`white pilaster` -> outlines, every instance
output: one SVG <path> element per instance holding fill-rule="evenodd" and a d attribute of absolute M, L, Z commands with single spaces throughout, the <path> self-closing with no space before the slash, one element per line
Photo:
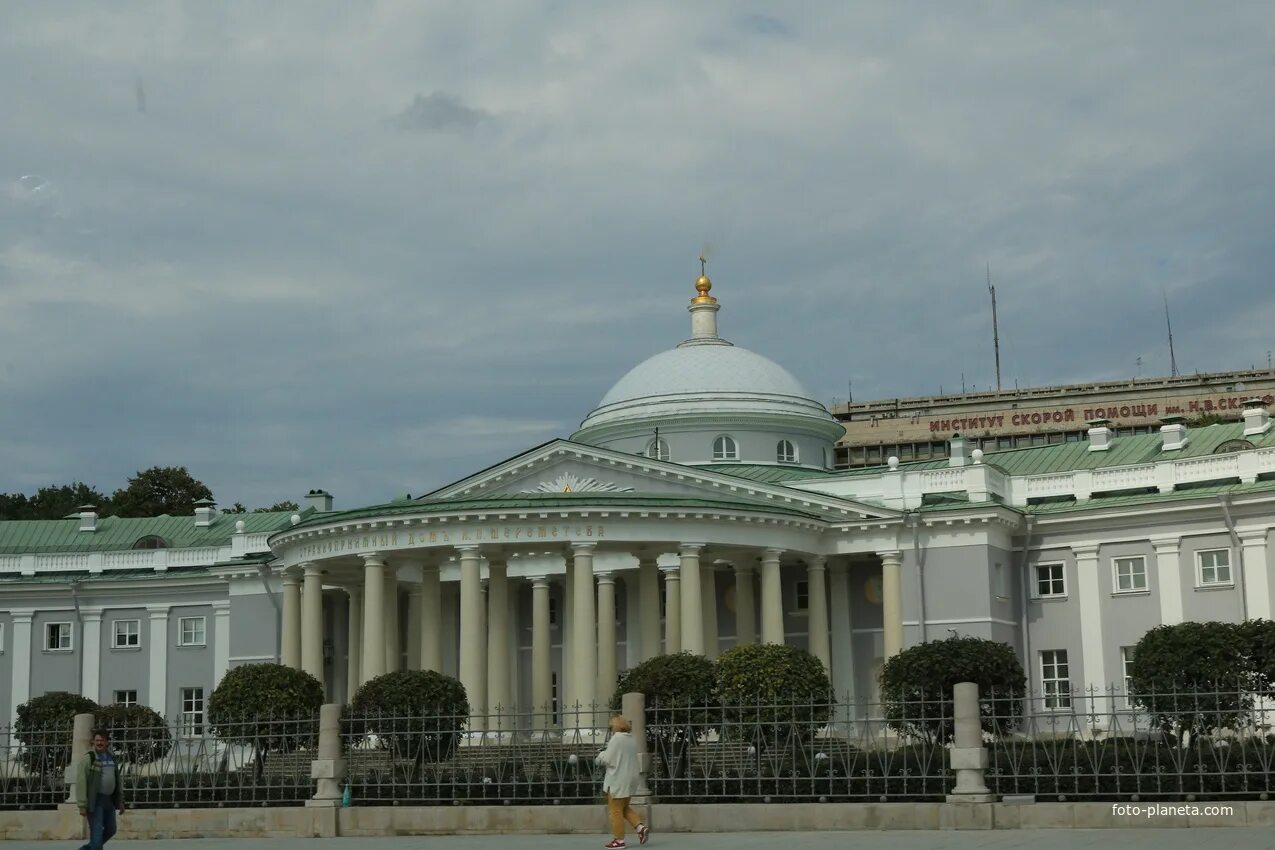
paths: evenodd
<path fill-rule="evenodd" d="M 12 654 L 11 686 L 10 690 L 11 700 L 8 723 L 16 722 L 18 707 L 30 699 L 32 648 L 32 630 L 33 610 L 11 610 L 11 624 L 12 632 L 9 650 Z"/>
<path fill-rule="evenodd" d="M 547 576 L 541 575 L 530 578 L 532 585 L 532 699 L 533 727 L 538 731 L 542 731 L 549 726 L 552 683 L 550 609 L 550 586 Z"/>
<path fill-rule="evenodd" d="M 363 594 L 361 586 L 353 585 L 346 588 L 348 609 L 347 618 L 348 635 L 347 678 L 347 699 L 351 700 L 363 682 L 361 673 L 363 651 Z"/>
<path fill-rule="evenodd" d="M 282 610 L 282 633 L 281 662 L 283 666 L 300 669 L 302 665 L 301 633 L 302 629 L 301 616 L 301 578 L 297 568 L 289 568 L 284 572 Z"/>
<path fill-rule="evenodd" d="M 639 562 L 638 587 L 639 617 L 641 645 L 640 661 L 645 661 L 660 654 L 661 640 L 659 566 L 654 558 L 644 557 Z"/>
<path fill-rule="evenodd" d="M 214 690 L 229 669 L 230 659 L 231 613 L 229 600 L 213 602 L 213 657 L 214 661 L 213 682 Z"/>
<path fill-rule="evenodd" d="M 681 577 L 682 649 L 696 655 L 705 655 L 704 630 L 703 589 L 700 564 L 700 552 L 704 548 L 703 544 L 692 543 L 679 546 Z"/>
<path fill-rule="evenodd" d="M 1175 536 L 1171 538 L 1152 538 L 1156 556 L 1156 570 L 1161 623 L 1167 625 L 1173 625 L 1183 622 L 1184 615 L 1180 561 L 1180 538 Z"/>
<path fill-rule="evenodd" d="M 488 694 L 488 679 L 490 668 L 490 647 L 487 640 L 489 619 L 488 612 L 488 579 L 480 578 L 480 594 L 478 634 L 480 635 L 483 675 L 478 679 L 476 696 L 471 699 L 471 707 L 478 706 L 477 717 L 471 720 L 470 729 L 477 731 L 486 731 L 492 704 Z"/>
<path fill-rule="evenodd" d="M 421 621 L 420 640 L 420 657 L 421 669 L 442 672 L 442 634 L 441 629 L 442 617 L 440 573 L 438 566 L 424 566 L 422 570 Z"/>
<path fill-rule="evenodd" d="M 710 659 L 716 659 L 719 654 L 719 642 L 718 609 L 716 593 L 716 569 L 712 563 L 700 565 L 701 581 L 702 624 L 704 655 Z"/>
<path fill-rule="evenodd" d="M 617 682 L 617 665 L 615 581 L 613 574 L 609 572 L 597 573 L 597 645 L 598 657 L 597 666 L 596 703 L 604 706 L 608 704 L 615 690 Z"/>
<path fill-rule="evenodd" d="M 899 551 L 879 552 L 882 564 L 883 649 L 886 661 L 903 650 L 902 556 Z"/>
<path fill-rule="evenodd" d="M 807 567 L 808 589 L 808 601 L 809 651 L 822 662 L 826 670 L 831 671 L 831 658 L 829 634 L 825 558 L 821 554 L 810 557 Z"/>
<path fill-rule="evenodd" d="M 421 670 L 421 623 L 422 589 L 421 584 L 413 584 L 410 589 L 408 595 L 408 615 L 406 643 L 407 669 L 412 670 Z"/>
<path fill-rule="evenodd" d="M 573 585 L 572 637 L 574 646 L 573 668 L 568 672 L 568 684 L 571 684 L 568 711 L 582 711 L 575 728 L 591 725 L 587 711 L 596 699 L 595 693 L 597 672 L 596 631 L 594 596 L 593 554 L 596 543 L 576 543 L 571 545 L 574 568 L 572 577 Z"/>
<path fill-rule="evenodd" d="M 83 627 L 82 648 L 82 682 L 81 695 L 100 703 L 102 701 L 100 690 L 101 650 L 101 639 L 103 612 L 98 610 L 81 609 Z"/>
<path fill-rule="evenodd" d="M 489 561 L 489 574 L 487 604 L 487 641 L 488 663 L 487 702 L 493 718 L 492 732 L 511 732 L 513 727 L 513 700 L 510 685 L 511 655 L 508 637 L 509 623 L 507 616 L 509 608 L 508 573 L 506 561 L 493 559 Z"/>
<path fill-rule="evenodd" d="M 755 643 L 757 634 L 755 590 L 755 573 L 751 564 L 737 564 L 734 567 L 735 595 L 736 645 L 750 645 Z"/>
<path fill-rule="evenodd" d="M 1267 558 L 1267 529 L 1263 528 L 1240 533 L 1244 573 L 1243 578 L 1248 619 L 1271 619 L 1271 602 Z"/>
<path fill-rule="evenodd" d="M 679 567 L 660 567 L 664 574 L 665 586 L 665 628 L 664 653 L 670 655 L 682 652 L 681 602 L 680 577 Z"/>
<path fill-rule="evenodd" d="M 302 669 L 324 685 L 323 630 L 323 582 L 321 568 L 316 564 L 308 563 L 303 565 L 304 575 L 304 586 L 302 596 L 301 650 L 302 654 Z"/>
<path fill-rule="evenodd" d="M 168 646 L 169 642 L 169 606 L 148 606 L 149 630 L 149 638 L 148 654 L 149 661 L 147 703 L 154 711 L 163 715 L 168 715 L 166 701 Z"/>
<path fill-rule="evenodd" d="M 363 636 L 362 641 L 363 656 L 360 667 L 361 685 L 386 673 L 386 645 L 384 637 L 385 599 L 385 563 L 380 553 L 364 554 L 364 582 L 363 593 L 364 609 L 362 619 Z"/>
<path fill-rule="evenodd" d="M 1080 616 L 1080 632 L 1085 687 L 1097 695 L 1105 694 L 1108 683 L 1105 665 L 1100 583 L 1099 578 L 1099 546 L 1073 546 L 1077 579 L 1077 598 Z M 1096 710 L 1101 704 L 1095 703 Z"/>
<path fill-rule="evenodd" d="M 460 565 L 460 614 L 459 677 L 469 699 L 471 711 L 475 716 L 483 714 L 485 708 L 481 703 L 486 678 L 482 608 L 481 556 L 477 546 L 458 546 Z"/>
<path fill-rule="evenodd" d="M 762 615 L 761 643 L 783 645 L 785 641 L 785 632 L 782 599 L 782 588 L 780 568 L 780 560 L 783 550 L 772 548 L 764 549 L 761 561 L 762 569 L 761 589 Z"/>
<path fill-rule="evenodd" d="M 384 606 L 385 616 L 384 620 L 385 664 L 385 672 L 397 672 L 402 669 L 402 649 L 400 635 L 400 601 L 398 591 L 397 566 L 387 565 L 384 572 Z"/>

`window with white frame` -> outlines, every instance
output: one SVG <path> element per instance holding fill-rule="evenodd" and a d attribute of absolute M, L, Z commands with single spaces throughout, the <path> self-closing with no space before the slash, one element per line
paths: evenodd
<path fill-rule="evenodd" d="M 70 651 L 72 647 L 72 624 L 68 622 L 52 622 L 45 625 L 45 651 Z"/>
<path fill-rule="evenodd" d="M 1221 585 L 1228 585 L 1233 583 L 1229 549 L 1217 549 L 1197 552 L 1198 580 L 1200 586 Z"/>
<path fill-rule="evenodd" d="M 662 461 L 669 461 L 671 456 L 669 445 L 664 439 L 654 439 L 648 443 L 645 454 L 648 458 L 655 459 Z"/>
<path fill-rule="evenodd" d="M 795 611 L 808 611 L 809 607 L 809 584 L 808 580 L 799 580 L 795 582 Z"/>
<path fill-rule="evenodd" d="M 115 690 L 113 693 L 113 700 L 115 704 L 129 706 L 134 706 L 138 704 L 138 692 L 133 688 L 128 690 Z"/>
<path fill-rule="evenodd" d="M 179 619 L 179 646 L 202 646 L 206 644 L 205 636 L 206 618 L 199 615 L 199 617 L 183 617 Z"/>
<path fill-rule="evenodd" d="M 777 461 L 783 463 L 796 463 L 798 459 L 797 449 L 791 441 L 785 439 L 778 442 L 777 447 Z"/>
<path fill-rule="evenodd" d="M 184 734 L 194 736 L 199 736 L 203 734 L 204 720 L 204 689 L 200 687 L 181 688 L 181 727 Z"/>
<path fill-rule="evenodd" d="M 1113 558 L 1113 564 L 1115 587 L 1115 592 L 1120 593 L 1144 591 L 1148 589 L 1146 565 L 1146 559 L 1142 556 Z"/>
<path fill-rule="evenodd" d="M 1009 594 L 1007 576 L 1005 567 L 1003 563 L 994 563 L 993 570 L 993 592 L 996 597 L 1004 599 L 1008 598 Z"/>
<path fill-rule="evenodd" d="M 1131 702 L 1130 695 L 1132 691 L 1132 663 L 1135 647 L 1131 646 L 1121 647 L 1121 667 L 1123 679 L 1124 693 L 1127 702 Z"/>
<path fill-rule="evenodd" d="M 1051 564 L 1040 564 L 1035 567 L 1036 579 L 1035 594 L 1037 598 L 1061 597 L 1066 595 L 1065 578 L 1065 565 L 1061 563 L 1053 563 Z"/>
<path fill-rule="evenodd" d="M 713 459 L 721 461 L 732 461 L 740 459 L 736 441 L 730 436 L 723 435 L 716 438 L 713 444 Z"/>
<path fill-rule="evenodd" d="M 1041 672 L 1043 707 L 1047 709 L 1061 709 L 1071 707 L 1070 692 L 1071 691 L 1067 651 L 1060 649 L 1041 651 Z"/>
<path fill-rule="evenodd" d="M 140 647 L 140 621 L 136 619 L 129 620 L 115 620 L 113 624 L 113 648 L 135 648 Z"/>

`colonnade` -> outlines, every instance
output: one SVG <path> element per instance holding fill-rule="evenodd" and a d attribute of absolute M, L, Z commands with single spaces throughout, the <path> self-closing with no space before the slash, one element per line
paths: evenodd
<path fill-rule="evenodd" d="M 507 560 L 474 544 L 454 547 L 459 567 L 459 613 L 458 676 L 467 693 L 473 716 L 470 730 L 499 731 L 487 728 L 488 715 L 506 717 L 515 711 L 508 619 L 511 588 Z M 626 570 L 626 591 L 639 596 L 637 627 L 640 659 L 686 651 L 716 658 L 719 642 L 715 574 L 718 563 L 703 564 L 704 543 L 685 543 L 677 548 L 677 564 L 660 566 L 652 555 L 639 555 L 637 571 Z M 612 571 L 593 569 L 597 543 L 571 543 L 565 554 L 565 615 L 563 625 L 564 719 L 576 708 L 604 710 L 617 683 L 616 576 Z M 400 645 L 398 564 L 390 567 L 383 552 L 362 554 L 362 581 L 341 583 L 349 598 L 347 679 L 350 694 L 372 678 L 400 669 L 405 648 Z M 283 585 L 281 661 L 324 681 L 323 574 L 318 564 L 308 563 L 284 571 Z M 785 551 L 770 547 L 760 552 L 760 600 L 755 588 L 755 568 L 749 561 L 729 563 L 735 586 L 736 644 L 786 642 L 780 563 Z M 407 666 L 412 669 L 441 670 L 443 658 L 441 581 L 438 567 L 418 563 L 420 582 L 409 584 Z M 531 587 L 531 712 L 547 714 L 552 698 L 550 574 L 536 574 L 522 579 Z M 805 555 L 808 590 L 809 651 L 831 670 L 827 561 L 823 555 Z M 881 552 L 884 656 L 888 659 L 903 647 L 901 553 Z M 663 635 L 659 602 L 661 574 L 664 586 Z"/>

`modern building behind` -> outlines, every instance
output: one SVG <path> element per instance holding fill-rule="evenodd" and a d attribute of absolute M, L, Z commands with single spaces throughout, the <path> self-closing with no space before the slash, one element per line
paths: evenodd
<path fill-rule="evenodd" d="M 834 405 L 832 412 L 847 430 L 836 446 L 836 467 L 853 468 L 880 465 L 891 455 L 907 461 L 949 457 L 951 435 L 960 434 L 972 446 L 985 452 L 1083 441 L 1092 420 L 1107 420 L 1117 437 L 1157 433 L 1164 418 L 1180 416 L 1192 421 L 1212 415 L 1227 421 L 1240 421 L 1246 399 L 1261 398 L 1268 406 L 1275 401 L 1275 370 L 1268 369 L 1028 388 L 1000 391 L 865 401 Z"/>

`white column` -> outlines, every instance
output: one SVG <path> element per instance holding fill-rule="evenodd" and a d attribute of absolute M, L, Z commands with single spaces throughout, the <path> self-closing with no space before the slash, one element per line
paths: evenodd
<path fill-rule="evenodd" d="M 532 712 L 535 717 L 533 727 L 538 731 L 543 731 L 549 724 L 552 683 L 550 608 L 550 583 L 545 575 L 531 577 L 532 587 L 532 654 L 531 659 L 532 671 Z"/>
<path fill-rule="evenodd" d="M 718 601 L 716 595 L 716 569 L 714 564 L 701 564 L 700 570 L 701 576 L 701 595 L 704 655 L 710 659 L 716 659 L 719 654 L 719 646 Z"/>
<path fill-rule="evenodd" d="M 423 597 L 423 592 L 420 584 L 412 585 L 409 591 L 406 653 L 407 657 L 407 670 L 421 670 L 421 631 L 421 612 Z"/>
<path fill-rule="evenodd" d="M 422 580 L 420 645 L 421 669 L 442 672 L 442 639 L 441 626 L 442 618 L 440 573 L 438 566 L 424 566 L 422 570 Z"/>
<path fill-rule="evenodd" d="M 100 690 L 101 647 L 101 638 L 103 614 L 101 610 L 93 610 L 81 609 L 83 634 L 82 643 L 82 680 L 81 695 L 100 703 L 102 700 Z"/>
<path fill-rule="evenodd" d="M 386 673 L 386 646 L 384 637 L 385 601 L 385 563 L 380 553 L 363 554 L 364 565 L 362 658 L 360 668 L 362 684 Z"/>
<path fill-rule="evenodd" d="M 664 573 L 665 585 L 665 643 L 664 650 L 665 654 L 676 654 L 682 651 L 681 603 L 680 576 L 678 567 L 660 567 Z"/>
<path fill-rule="evenodd" d="M 509 640 L 510 623 L 507 618 L 509 607 L 508 574 L 507 564 L 504 560 L 490 559 L 488 568 L 489 572 L 487 603 L 487 642 L 488 662 L 487 703 L 493 718 L 492 731 L 511 732 L 513 727 L 513 701 L 510 685 L 511 662 Z"/>
<path fill-rule="evenodd" d="M 879 553 L 882 564 L 882 604 L 884 651 L 884 659 L 888 660 L 902 651 L 903 647 L 902 559 L 900 551 L 887 551 Z"/>
<path fill-rule="evenodd" d="M 9 649 L 12 653 L 11 702 L 8 720 L 10 725 L 16 722 L 18 707 L 28 701 L 30 697 L 32 647 L 32 628 L 33 610 L 12 610 L 11 615 L 12 637 Z"/>
<path fill-rule="evenodd" d="M 597 648 L 598 654 L 597 669 L 596 700 L 599 705 L 607 706 L 615 690 L 617 682 L 617 664 L 615 580 L 611 572 L 597 573 Z"/>
<path fill-rule="evenodd" d="M 213 684 L 214 690 L 229 670 L 230 658 L 230 636 L 231 632 L 230 601 L 216 601 L 212 605 L 214 614 L 213 619 L 213 637 L 214 663 Z"/>
<path fill-rule="evenodd" d="M 363 682 L 361 673 L 363 649 L 363 594 L 360 585 L 346 587 L 348 609 L 347 622 L 348 629 L 347 684 L 347 699 L 352 699 Z"/>
<path fill-rule="evenodd" d="M 703 594 L 699 556 L 704 544 L 683 544 L 679 549 L 681 582 L 682 649 L 697 655 L 705 655 L 702 592 Z"/>
<path fill-rule="evenodd" d="M 735 595 L 736 645 L 750 645 L 756 642 L 756 610 L 754 580 L 754 570 L 751 564 L 737 564 L 734 567 Z"/>
<path fill-rule="evenodd" d="M 385 616 L 384 620 L 385 664 L 385 672 L 397 672 L 402 669 L 402 649 L 400 637 L 400 627 L 397 567 L 393 565 L 387 565 L 384 574 L 384 606 Z"/>
<path fill-rule="evenodd" d="M 834 564 L 829 571 L 829 618 L 832 636 L 830 651 L 832 663 L 831 675 L 835 695 L 848 703 L 855 700 L 853 627 L 851 612 L 849 572 L 849 564 Z M 841 719 L 849 720 L 848 714 Z"/>
<path fill-rule="evenodd" d="M 1240 533 L 1244 572 L 1243 578 L 1248 619 L 1271 619 L 1271 609 L 1270 584 L 1267 568 L 1267 530 L 1263 529 Z"/>
<path fill-rule="evenodd" d="M 596 543 L 577 543 L 571 545 L 573 566 L 572 619 L 573 667 L 567 672 L 570 698 L 567 708 L 569 712 L 582 711 L 578 718 L 582 721 L 589 716 L 586 712 L 595 699 L 597 669 L 596 638 L 596 624 L 594 616 L 594 598 L 593 553 Z"/>
<path fill-rule="evenodd" d="M 459 678 L 466 691 L 472 714 L 478 717 L 485 712 L 482 702 L 486 676 L 482 609 L 483 605 L 481 578 L 481 556 L 477 546 L 458 546 L 460 562 L 460 613 Z"/>
<path fill-rule="evenodd" d="M 480 590 L 479 621 L 478 630 L 483 660 L 482 664 L 483 676 L 477 681 L 478 691 L 476 699 L 473 703 L 481 707 L 481 716 L 471 723 L 471 729 L 486 731 L 488 718 L 492 704 L 489 699 L 488 688 L 488 679 L 490 668 L 490 656 L 491 648 L 487 643 L 488 627 L 488 588 L 489 582 L 487 578 L 481 578 L 480 583 Z"/>
<path fill-rule="evenodd" d="M 1077 599 L 1080 616 L 1080 632 L 1085 687 L 1098 695 L 1105 694 L 1108 683 L 1105 666 L 1101 596 L 1099 576 L 1099 546 L 1073 546 L 1077 579 Z M 1093 708 L 1100 712 L 1104 709 L 1101 703 L 1096 703 Z"/>
<path fill-rule="evenodd" d="M 306 563 L 304 567 L 304 587 L 302 597 L 302 669 L 324 685 L 323 630 L 323 611 L 322 572 L 318 564 Z"/>
<path fill-rule="evenodd" d="M 784 616 L 782 600 L 782 587 L 780 569 L 780 558 L 784 550 L 769 548 L 763 551 L 762 559 L 761 600 L 762 606 L 761 643 L 784 645 L 785 641 Z"/>
<path fill-rule="evenodd" d="M 1184 615 L 1180 563 L 1180 538 L 1175 536 L 1170 538 L 1152 538 L 1156 556 L 1156 568 L 1161 624 L 1170 625 L 1182 623 Z"/>
<path fill-rule="evenodd" d="M 638 621 L 641 641 L 640 661 L 645 661 L 660 654 L 661 637 L 659 568 L 655 559 L 648 557 L 639 560 L 638 595 L 640 610 Z"/>
<path fill-rule="evenodd" d="M 149 645 L 148 649 L 149 667 L 149 677 L 147 697 L 147 704 L 155 711 L 163 715 L 168 715 L 166 700 L 168 647 L 169 643 L 169 606 L 148 606 L 149 628 Z"/>
<path fill-rule="evenodd" d="M 283 582 L 281 664 L 299 670 L 302 666 L 301 647 L 301 578 L 297 568 L 288 568 L 284 573 Z"/>
<path fill-rule="evenodd" d="M 815 555 L 810 558 L 807 568 L 808 588 L 808 605 L 809 651 L 822 662 L 826 670 L 831 671 L 831 659 L 828 616 L 825 557 L 821 555 Z"/>

